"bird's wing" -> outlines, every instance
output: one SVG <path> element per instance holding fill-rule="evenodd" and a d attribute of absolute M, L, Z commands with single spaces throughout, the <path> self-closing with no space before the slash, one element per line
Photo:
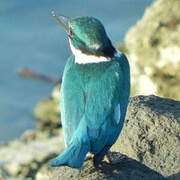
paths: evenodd
<path fill-rule="evenodd" d="M 82 120 L 86 122 L 89 133 L 89 137 L 92 139 L 96 139 L 100 135 L 100 131 L 104 131 L 107 135 L 115 133 L 116 127 L 122 126 L 126 111 L 128 98 L 129 94 L 129 69 L 128 62 L 125 56 L 123 55 L 115 59 L 111 65 L 100 74 L 94 74 L 88 82 L 85 87 L 81 80 L 76 76 L 76 72 L 73 70 L 71 65 L 73 60 L 71 57 L 66 67 L 64 72 L 61 90 L 61 118 L 64 131 L 66 145 L 68 145 L 71 139 L 79 124 Z M 107 129 L 109 128 L 113 128 L 115 130 Z M 102 134 L 102 139 L 104 138 Z M 96 68 L 96 66 L 93 67 Z"/>
<path fill-rule="evenodd" d="M 80 121 L 82 116 L 83 116 L 85 104 L 84 106 L 84 99 L 83 86 L 81 81 L 76 75 L 76 73 L 73 68 L 74 58 L 74 56 L 71 56 L 68 60 L 64 70 L 61 87 L 60 107 L 61 111 L 61 120 L 63 128 L 64 134 L 65 146 L 69 145 L 71 139 Z"/>
<path fill-rule="evenodd" d="M 102 142 L 106 139 L 106 135 L 111 138 L 112 143 L 116 139 L 120 132 L 121 127 L 122 128 L 126 112 L 128 101 L 130 84 L 129 65 L 127 59 L 122 53 L 121 56 L 116 57 L 116 59 L 109 68 L 105 70 L 101 77 L 97 77 L 97 81 L 92 81 L 88 84 L 86 96 L 87 96 L 86 101 L 85 116 L 89 130 L 89 132 L 91 139 L 102 138 Z"/>

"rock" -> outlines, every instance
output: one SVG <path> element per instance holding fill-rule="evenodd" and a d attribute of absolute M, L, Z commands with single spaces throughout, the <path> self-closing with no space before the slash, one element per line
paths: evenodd
<path fill-rule="evenodd" d="M 180 95 L 179 91 L 180 87 L 180 35 L 180 13 L 179 9 L 180 5 L 180 0 L 157 0 L 146 10 L 142 19 L 138 21 L 136 25 L 130 29 L 125 38 L 125 44 L 122 48 L 127 52 L 130 62 L 132 76 L 133 94 L 139 94 L 143 95 L 156 94 L 162 96 L 176 99 L 180 99 Z"/>
<path fill-rule="evenodd" d="M 60 135 L 44 139 L 39 139 L 29 140 L 27 144 L 26 142 L 20 140 L 16 140 L 12 142 L 7 145 L 0 148 L 0 169 L 3 169 L 3 172 L 9 173 L 7 174 L 12 177 L 17 177 L 20 179 L 29 178 L 33 178 L 35 175 L 37 171 L 42 165 L 42 164 L 46 164 L 48 160 L 55 156 L 58 153 L 64 148 L 63 137 L 62 133 L 60 131 Z"/>
<path fill-rule="evenodd" d="M 139 96 L 131 98 L 126 119 L 126 122 L 122 133 L 120 137 L 111 150 L 116 151 L 123 153 L 132 158 L 144 164 L 148 167 L 158 172 L 164 176 L 170 176 L 176 174 L 180 172 L 180 102 L 169 99 L 162 98 L 155 96 Z"/>
<path fill-rule="evenodd" d="M 53 168 L 52 168 L 45 166 L 37 173 L 36 178 L 38 180 L 51 180 L 49 179 L 58 180 L 70 180 L 68 179 L 77 180 L 77 179 L 84 180 L 107 180 L 105 179 L 112 180 L 118 179 L 123 180 L 161 180 L 165 179 L 163 176 L 154 171 L 142 164 L 137 161 L 127 157 L 123 160 L 120 161 L 122 162 L 115 165 L 111 165 L 105 162 L 103 162 L 98 170 L 94 168 L 93 164 L 91 160 L 85 162 L 83 168 L 80 173 L 76 170 L 67 167 Z"/>
<path fill-rule="evenodd" d="M 125 154 L 126 158 L 120 163 L 114 166 L 109 165 L 105 162 L 102 163 L 101 171 L 98 171 L 93 168 L 91 161 L 86 162 L 84 168 L 78 178 L 91 180 L 94 179 L 129 179 L 127 180 L 136 179 L 148 179 L 152 180 L 159 179 L 163 179 L 164 176 L 170 180 L 174 180 L 179 178 L 180 166 L 180 134 L 179 136 L 180 128 L 180 102 L 155 96 L 138 96 L 131 98 L 125 123 L 122 134 L 112 148 L 111 151 L 119 153 Z M 56 168 L 48 168 L 47 166 L 43 166 L 36 175 L 37 180 L 48 179 L 77 179 L 77 173 L 66 167 Z"/>
<path fill-rule="evenodd" d="M 35 140 L 37 138 L 37 134 L 36 130 L 32 129 L 28 129 L 30 130 L 26 130 L 22 135 L 21 134 L 20 141 L 24 142 L 28 143 L 27 142 Z"/>
<path fill-rule="evenodd" d="M 129 180 L 133 179 L 154 180 L 164 179 L 164 177 L 169 180 L 180 180 L 180 102 L 155 96 L 137 96 L 130 99 L 127 116 L 123 130 L 120 137 L 111 149 L 111 150 L 115 156 L 113 156 L 114 160 L 119 160 L 118 164 L 113 165 L 108 164 L 106 160 L 102 162 L 99 170 L 94 169 L 91 161 L 86 161 L 80 174 L 68 167 L 54 168 L 47 167 L 47 161 L 63 150 L 64 146 L 63 141 L 63 136 L 60 130 L 60 135 L 52 137 L 40 136 L 33 131 L 30 131 L 24 134 L 21 138 L 6 145 L 1 145 L 0 150 L 0 177 L 6 179 L 10 179 L 10 177 L 21 179 L 32 179 L 36 178 L 37 180 L 62 179 L 86 179 L 90 180 L 95 179 L 116 179 Z"/>
<path fill-rule="evenodd" d="M 60 120 L 60 114 L 59 101 L 60 85 L 57 85 L 54 89 L 51 96 L 43 100 L 39 103 L 37 105 L 35 109 L 35 116 L 37 120 L 37 131 L 41 133 L 43 132 L 49 135 L 55 135 L 58 133 L 60 125 L 61 125 Z"/>

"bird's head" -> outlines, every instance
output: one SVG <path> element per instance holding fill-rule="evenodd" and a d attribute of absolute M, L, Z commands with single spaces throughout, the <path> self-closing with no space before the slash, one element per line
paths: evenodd
<path fill-rule="evenodd" d="M 86 63 L 94 63 L 103 61 L 107 61 L 113 57 L 116 51 L 107 35 L 105 30 L 104 27 L 100 21 L 95 18 L 91 17 L 84 17 L 70 18 L 63 16 L 59 15 L 57 16 L 53 11 L 53 15 L 62 26 L 66 32 L 69 38 L 71 49 L 73 53 L 77 59 L 77 62 L 85 64 Z"/>

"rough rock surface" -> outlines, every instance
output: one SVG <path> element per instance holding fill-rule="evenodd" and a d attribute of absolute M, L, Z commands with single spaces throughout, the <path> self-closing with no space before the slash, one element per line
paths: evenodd
<path fill-rule="evenodd" d="M 58 180 L 67 180 L 71 179 L 76 180 L 107 180 L 105 179 L 112 180 L 118 179 L 123 180 L 161 180 L 165 179 L 163 176 L 152 170 L 139 162 L 127 157 L 124 157 L 124 159 L 122 159 L 120 163 L 112 165 L 111 163 L 111 165 L 106 162 L 101 163 L 101 165 L 98 170 L 94 168 L 92 161 L 88 160 L 90 161 L 85 162 L 83 169 L 79 172 L 76 170 L 67 167 L 53 168 L 52 168 L 45 166 L 40 170 L 36 176 L 36 180 L 51 180 L 49 179 Z"/>
<path fill-rule="evenodd" d="M 122 133 L 119 139 L 114 146 L 113 150 L 121 152 L 134 159 L 135 159 L 165 176 L 169 176 L 180 172 L 180 102 L 169 99 L 162 98 L 155 96 L 138 96 L 131 99 L 130 102 L 127 116 L 125 125 Z"/>
<path fill-rule="evenodd" d="M 176 99 L 180 99 L 180 92 L 179 94 L 180 86 L 180 35 L 180 10 L 179 12 L 180 4 L 180 0 L 157 0 L 146 10 L 142 19 L 138 21 L 136 25 L 132 27 L 126 35 L 125 40 L 125 49 L 130 60 L 131 69 L 132 75 L 133 91 L 133 95 L 136 94 L 146 95 L 153 94 Z"/>

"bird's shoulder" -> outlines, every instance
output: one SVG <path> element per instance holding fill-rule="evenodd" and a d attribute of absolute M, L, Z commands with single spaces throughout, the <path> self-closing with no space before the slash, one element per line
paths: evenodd
<path fill-rule="evenodd" d="M 131 83 L 130 82 L 130 68 L 128 59 L 125 54 L 121 52 L 117 52 L 114 57 L 113 60 L 116 63 L 114 64 L 118 64 L 117 71 L 113 72 L 116 74 L 118 73 L 118 74 L 120 78 L 119 80 L 122 81 L 126 81 L 127 84 Z"/>
<path fill-rule="evenodd" d="M 63 73 L 62 83 L 66 82 L 67 81 L 74 82 L 72 81 L 76 79 L 76 71 L 74 69 L 74 62 L 75 58 L 74 55 L 71 55 L 67 60 Z"/>
<path fill-rule="evenodd" d="M 115 62 L 119 63 L 122 69 L 124 68 L 129 69 L 129 62 L 125 54 L 119 51 L 117 51 L 114 56 L 113 59 Z"/>
<path fill-rule="evenodd" d="M 70 57 L 68 58 L 64 69 L 64 73 L 66 73 L 66 71 L 68 71 L 71 67 L 72 69 L 72 67 L 74 63 L 75 58 L 74 55 L 70 55 L 72 56 L 68 56 Z"/>

